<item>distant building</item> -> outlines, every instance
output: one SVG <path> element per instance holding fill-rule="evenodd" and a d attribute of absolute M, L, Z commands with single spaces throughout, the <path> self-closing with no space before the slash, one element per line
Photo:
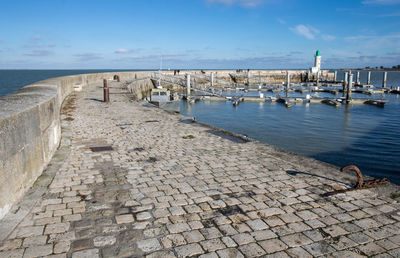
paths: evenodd
<path fill-rule="evenodd" d="M 313 74 L 318 74 L 321 70 L 321 57 L 320 52 L 321 51 L 317 50 L 315 55 L 314 66 L 310 68 L 310 73 Z"/>

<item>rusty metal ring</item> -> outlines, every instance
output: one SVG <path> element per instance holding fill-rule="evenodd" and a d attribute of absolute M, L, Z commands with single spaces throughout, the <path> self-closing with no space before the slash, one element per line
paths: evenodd
<path fill-rule="evenodd" d="M 353 165 L 349 165 L 344 167 L 343 167 L 339 170 L 342 172 L 344 172 L 348 170 L 352 170 L 356 172 L 357 174 L 357 184 L 355 186 L 356 189 L 362 188 L 364 183 L 363 182 L 363 176 L 360 170 L 357 166 Z"/>

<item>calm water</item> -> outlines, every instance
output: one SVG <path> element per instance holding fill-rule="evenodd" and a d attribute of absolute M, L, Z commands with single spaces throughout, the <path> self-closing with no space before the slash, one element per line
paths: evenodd
<path fill-rule="evenodd" d="M 400 129 L 400 96 L 394 95 L 385 95 L 389 101 L 383 109 L 373 106 L 363 105 L 337 108 L 321 104 L 308 105 L 298 104 L 289 109 L 277 103 L 257 103 L 245 102 L 234 108 L 230 102 L 199 102 L 189 107 L 183 101 L 181 110 L 184 115 L 193 116 L 199 120 L 227 130 L 246 135 L 255 139 L 277 146 L 281 148 L 324 161 L 339 166 L 354 164 L 360 167 L 363 172 L 378 177 L 386 176 L 393 182 L 400 184 Z M 109 72 L 117 70 L 0 70 L 0 96 L 9 94 L 28 84 L 41 80 L 54 77 L 85 73 Z M 400 86 L 400 72 L 389 72 L 387 86 Z M 372 72 L 371 80 L 373 84 L 380 87 L 382 83 L 382 72 Z M 361 83 L 366 83 L 367 73 L 361 71 Z M 338 79 L 343 80 L 343 72 L 338 72 Z M 371 97 L 369 96 L 353 94 L 353 97 Z M 333 96 L 321 94 L 319 96 Z M 259 94 L 252 91 L 253 95 Z"/>
<path fill-rule="evenodd" d="M 73 75 L 87 73 L 91 73 L 112 72 L 117 70 L 0 70 L 0 97 L 14 92 L 22 87 L 35 82 L 46 79 L 51 78 L 63 76 Z M 122 71 L 121 69 L 117 71 Z"/>
<path fill-rule="evenodd" d="M 188 106 L 183 101 L 181 110 L 184 115 L 193 116 L 198 120 L 237 133 L 244 134 L 263 142 L 277 146 L 283 149 L 307 156 L 339 166 L 354 164 L 358 166 L 363 173 L 378 177 L 387 177 L 393 182 L 400 184 L 400 95 L 384 95 L 389 101 L 384 108 L 366 105 L 345 106 L 338 108 L 322 104 L 307 105 L 298 103 L 288 110 L 282 104 L 274 103 L 257 103 L 245 102 L 240 104 L 237 108 L 233 107 L 231 102 L 204 101 Z M 400 86 L 400 72 L 389 72 L 387 86 Z M 371 82 L 380 87 L 383 77 L 382 72 L 372 72 Z M 366 82 L 367 72 L 361 72 L 361 83 Z M 369 96 L 353 93 L 353 97 L 372 98 Z M 343 73 L 339 72 L 338 77 L 340 81 L 343 77 Z M 334 95 L 319 93 L 321 97 Z M 382 95 L 374 95 L 376 99 Z M 259 94 L 254 92 L 249 94 L 254 95 Z"/>

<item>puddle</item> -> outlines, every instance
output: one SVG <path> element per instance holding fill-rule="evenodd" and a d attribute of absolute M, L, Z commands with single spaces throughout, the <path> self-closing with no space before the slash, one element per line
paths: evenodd
<path fill-rule="evenodd" d="M 186 124 L 190 124 L 196 122 L 192 120 L 181 120 L 180 123 Z"/>
<path fill-rule="evenodd" d="M 216 130 L 207 130 L 208 133 L 215 135 L 220 137 L 231 141 L 237 143 L 246 143 L 250 141 L 240 137 L 236 136 L 230 133 Z"/>
<path fill-rule="evenodd" d="M 150 157 L 147 161 L 146 159 L 146 162 L 151 163 L 153 163 L 157 161 L 158 160 L 154 157 Z"/>
<path fill-rule="evenodd" d="M 236 205 L 234 206 L 229 206 L 219 209 L 218 211 L 222 214 L 226 216 L 228 216 L 236 214 L 242 214 L 244 213 L 240 207 Z"/>
<path fill-rule="evenodd" d="M 158 120 L 148 120 L 144 122 L 148 123 L 156 123 L 160 121 Z"/>
<path fill-rule="evenodd" d="M 94 152 L 108 151 L 112 151 L 113 150 L 112 146 L 100 146 L 96 147 L 90 147 L 91 151 Z"/>
<path fill-rule="evenodd" d="M 128 126 L 133 124 L 131 123 L 122 123 L 120 124 L 115 125 L 117 126 Z"/>

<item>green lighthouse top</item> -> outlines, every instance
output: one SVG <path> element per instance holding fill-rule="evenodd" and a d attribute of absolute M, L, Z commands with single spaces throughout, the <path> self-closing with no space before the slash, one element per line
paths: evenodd
<path fill-rule="evenodd" d="M 320 51 L 318 49 L 316 52 L 316 56 L 320 56 Z"/>

